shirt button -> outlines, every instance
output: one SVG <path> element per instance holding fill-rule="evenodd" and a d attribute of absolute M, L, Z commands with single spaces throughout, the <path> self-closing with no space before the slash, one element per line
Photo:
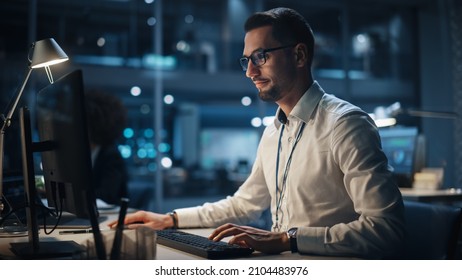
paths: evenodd
<path fill-rule="evenodd" d="M 288 140 L 289 143 L 292 143 L 293 139 L 292 137 L 289 137 Z"/>

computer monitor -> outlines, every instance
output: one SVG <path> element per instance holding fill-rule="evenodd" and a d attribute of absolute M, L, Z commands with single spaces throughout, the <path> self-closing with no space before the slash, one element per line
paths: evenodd
<path fill-rule="evenodd" d="M 105 254 L 97 218 L 96 200 L 91 185 L 92 180 L 91 159 L 87 129 L 84 102 L 83 78 L 81 70 L 75 70 L 44 88 L 37 94 L 36 119 L 39 138 L 40 142 L 32 142 L 32 133 L 29 110 L 22 107 L 20 117 L 24 180 L 28 203 L 27 217 L 30 243 L 11 243 L 12 247 L 16 254 L 29 258 L 38 257 L 55 257 L 74 253 L 76 249 L 74 244 L 65 244 L 61 242 L 38 242 L 38 227 L 37 218 L 34 161 L 33 153 L 41 152 L 45 188 L 48 205 L 59 211 L 63 210 L 74 214 L 78 217 L 84 217 L 89 219 L 92 228 L 99 257 L 104 258 Z"/>
<path fill-rule="evenodd" d="M 379 130 L 383 150 L 387 157 L 390 165 L 393 167 L 393 176 L 399 187 L 412 187 L 414 173 L 422 167 L 422 157 L 423 147 L 420 146 L 424 143 L 419 139 L 418 127 L 392 127 L 390 128 L 383 128 Z"/>
<path fill-rule="evenodd" d="M 200 163 L 202 168 L 206 170 L 222 167 L 231 170 L 243 169 L 244 161 L 248 168 L 245 172 L 250 172 L 250 167 L 253 163 L 255 159 L 255 155 L 257 151 L 259 140 L 259 132 L 255 129 L 225 128 L 227 129 L 215 128 L 206 128 L 201 131 L 200 138 Z"/>
<path fill-rule="evenodd" d="M 41 142 L 49 141 L 55 145 L 52 149 L 40 152 L 47 200 L 49 206 L 75 214 L 78 218 L 89 218 L 89 203 L 94 204 L 97 202 L 93 197 L 91 185 L 92 181 L 91 158 L 85 114 L 82 77 L 80 70 L 69 74 L 38 92 L 36 106 L 36 116 L 38 135 Z M 59 200 L 63 202 L 61 206 Z"/>

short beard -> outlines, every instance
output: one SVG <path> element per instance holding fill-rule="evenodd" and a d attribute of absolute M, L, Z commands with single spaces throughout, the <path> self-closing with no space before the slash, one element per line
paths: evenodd
<path fill-rule="evenodd" d="M 277 87 L 273 87 L 268 90 L 264 91 L 259 91 L 258 94 L 259 98 L 263 101 L 268 102 L 274 102 L 278 101 L 281 97 L 279 88 Z"/>

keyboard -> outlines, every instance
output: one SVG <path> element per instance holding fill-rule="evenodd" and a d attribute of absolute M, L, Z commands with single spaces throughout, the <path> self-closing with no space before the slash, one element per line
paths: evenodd
<path fill-rule="evenodd" d="M 157 230 L 157 243 L 169 247 L 208 259 L 223 259 L 243 257 L 250 255 L 253 251 L 253 249 L 241 247 L 237 245 L 227 243 L 220 241 L 216 242 L 208 239 L 208 238 L 194 234 L 174 229 Z"/>

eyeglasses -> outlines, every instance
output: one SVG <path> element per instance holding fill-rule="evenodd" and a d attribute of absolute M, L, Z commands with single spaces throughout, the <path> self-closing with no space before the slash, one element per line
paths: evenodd
<path fill-rule="evenodd" d="M 259 49 L 252 52 L 250 56 L 244 56 L 240 58 L 240 64 L 242 68 L 243 71 L 247 71 L 248 67 L 249 61 L 250 60 L 254 66 L 260 66 L 265 64 L 267 56 L 266 55 L 267 53 L 287 48 L 293 47 L 297 44 L 291 44 L 293 45 L 288 45 L 274 48 L 264 49 Z"/>

